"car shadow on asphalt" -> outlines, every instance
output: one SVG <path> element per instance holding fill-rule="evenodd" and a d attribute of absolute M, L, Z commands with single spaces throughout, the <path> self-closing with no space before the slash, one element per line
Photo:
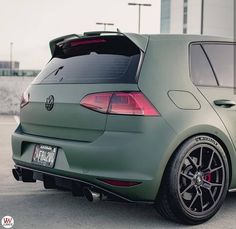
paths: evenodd
<path fill-rule="evenodd" d="M 1 207 L 0 208 L 1 212 L 4 206 L 8 205 L 8 213 L 14 216 L 16 221 L 20 227 L 18 228 L 25 228 L 25 222 L 27 222 L 35 228 L 46 227 L 53 224 L 53 228 L 79 228 L 105 228 L 175 228 L 188 228 L 190 227 L 171 222 L 166 220 L 159 215 L 153 207 L 149 205 L 124 203 L 108 201 L 101 201 L 93 203 L 89 202 L 83 197 L 73 197 L 70 192 L 65 192 L 53 190 L 39 190 L 34 193 L 22 195 L 13 195 L 7 203 L 4 203 L 4 199 L 0 200 Z M 196 226 L 194 228 L 230 228 L 225 226 L 220 227 L 225 220 L 229 220 L 228 223 L 233 222 L 232 214 L 235 214 L 236 210 L 236 193 L 229 193 L 223 206 L 219 213 L 212 219 L 208 222 L 202 225 Z M 19 211 L 19 209 L 29 209 L 26 211 Z"/>

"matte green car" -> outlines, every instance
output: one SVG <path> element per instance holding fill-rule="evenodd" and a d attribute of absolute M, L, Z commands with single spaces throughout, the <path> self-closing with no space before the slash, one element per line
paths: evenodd
<path fill-rule="evenodd" d="M 73 34 L 55 39 L 50 42 L 52 58 L 41 72 L 23 94 L 21 102 L 20 124 L 12 136 L 13 159 L 15 163 L 13 174 L 16 179 L 25 182 L 43 181 L 45 188 L 70 188 L 75 196 L 84 196 L 90 201 L 107 198 L 153 204 L 161 215 L 169 219 L 188 224 L 197 224 L 207 221 L 219 210 L 228 191 L 233 191 L 236 187 L 236 97 L 234 89 L 234 53 L 235 43 L 231 39 L 193 35 L 144 35 L 109 32 L 88 32 L 81 35 Z"/>

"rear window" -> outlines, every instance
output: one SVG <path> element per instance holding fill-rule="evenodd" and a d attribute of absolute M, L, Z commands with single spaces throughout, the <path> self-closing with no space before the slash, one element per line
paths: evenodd
<path fill-rule="evenodd" d="M 96 38 L 82 39 L 72 40 L 58 46 L 55 52 L 54 56 L 34 81 L 34 84 L 44 84 L 89 83 L 135 83 L 141 54 L 140 49 L 132 42 L 128 38 L 120 36 L 103 36 Z"/>

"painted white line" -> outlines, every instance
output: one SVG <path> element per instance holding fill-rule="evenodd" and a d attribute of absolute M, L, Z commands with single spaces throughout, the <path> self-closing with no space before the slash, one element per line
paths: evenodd
<path fill-rule="evenodd" d="M 0 122 L 0 125 L 16 125 L 16 123 L 14 122 Z"/>
<path fill-rule="evenodd" d="M 14 118 L 17 124 L 21 123 L 20 122 L 19 116 L 16 116 L 15 114 Z"/>
<path fill-rule="evenodd" d="M 18 196 L 33 195 L 38 195 L 36 196 L 45 195 L 51 195 L 66 194 L 70 192 L 59 192 L 61 191 L 55 192 L 35 192 L 31 191 L 33 192 L 4 192 L 6 193 L 2 192 L 0 193 L 0 197 L 3 196 Z"/>

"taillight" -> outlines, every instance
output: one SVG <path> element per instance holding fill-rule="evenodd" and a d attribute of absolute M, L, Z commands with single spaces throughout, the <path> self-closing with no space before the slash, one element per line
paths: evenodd
<path fill-rule="evenodd" d="M 157 116 L 161 114 L 156 110 L 156 109 L 150 102 L 142 93 L 143 92 L 108 92 L 104 93 L 98 93 L 90 94 L 86 96 L 81 100 L 80 104 L 85 107 L 98 112 L 110 114 L 130 115 L 147 116 Z"/>
<path fill-rule="evenodd" d="M 90 94 L 86 96 L 81 100 L 80 105 L 81 105 L 92 110 L 94 110 L 103 113 L 107 113 L 108 108 L 109 106 L 110 100 L 112 96 L 112 93 L 108 92 L 109 93 L 98 93 Z"/>
<path fill-rule="evenodd" d="M 30 95 L 26 90 L 22 95 L 21 97 L 20 108 L 22 108 L 28 104 L 29 102 Z"/>

